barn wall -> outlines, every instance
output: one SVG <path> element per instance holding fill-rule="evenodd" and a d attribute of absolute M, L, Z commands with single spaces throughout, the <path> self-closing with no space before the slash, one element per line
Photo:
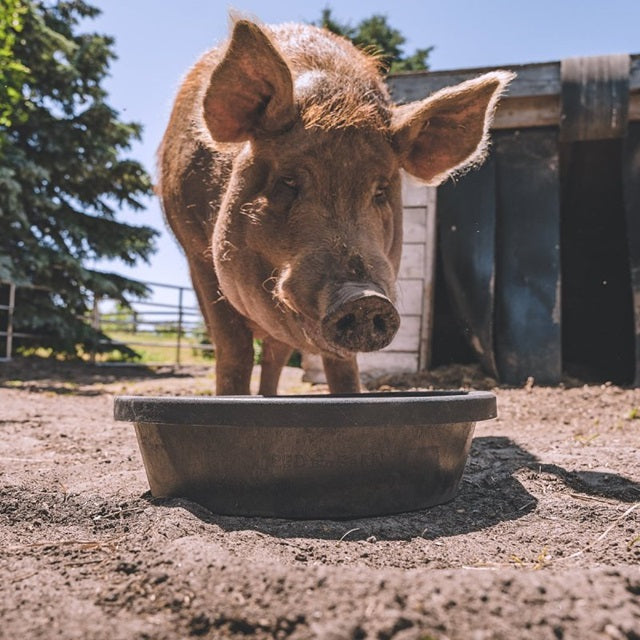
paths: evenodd
<path fill-rule="evenodd" d="M 439 335 L 443 316 L 441 301 L 434 303 L 436 247 L 440 254 L 439 295 L 445 286 L 452 318 L 483 368 L 503 382 L 519 384 L 531 376 L 539 383 L 558 383 L 564 374 L 640 385 L 640 193 L 640 54 L 575 59 L 526 65 L 503 65 L 518 73 L 494 114 L 491 154 L 482 167 L 437 189 L 438 241 L 436 237 L 436 190 L 404 183 L 405 219 L 404 253 L 398 289 L 402 328 L 393 343 L 383 351 L 360 356 L 363 377 L 429 367 L 434 314 L 439 349 L 453 348 Z M 398 74 L 387 79 L 394 99 L 399 103 L 422 99 L 440 88 L 453 85 L 493 69 L 476 69 Z M 315 378 L 322 377 L 320 359 L 315 360 Z"/>
<path fill-rule="evenodd" d="M 568 59 L 556 62 L 506 67 L 518 73 L 498 107 L 493 124 L 491 155 L 481 168 L 438 188 L 438 249 L 443 257 L 438 265 L 454 317 L 484 368 L 501 381 L 518 385 L 531 376 L 539 383 L 558 383 L 566 373 L 588 380 L 640 384 L 640 234 L 636 233 L 640 223 L 640 163 L 640 54 Z M 433 73 L 400 74 L 388 80 L 395 100 L 400 103 L 423 98 L 438 89 L 473 77 L 490 69 L 468 69 Z M 435 308 L 437 340 L 442 310 L 437 301 Z"/>

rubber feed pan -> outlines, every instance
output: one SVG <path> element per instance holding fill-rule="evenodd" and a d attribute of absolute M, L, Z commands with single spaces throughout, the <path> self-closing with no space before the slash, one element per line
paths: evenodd
<path fill-rule="evenodd" d="M 123 396 L 115 398 L 115 419 L 134 423 L 151 491 L 155 497 L 181 496 L 190 499 L 219 514 L 292 518 L 346 518 L 389 514 L 425 508 L 451 500 L 455 496 L 465 464 L 476 422 L 496 417 L 496 397 L 489 392 L 454 392 L 398 392 L 351 395 L 184 397 Z"/>

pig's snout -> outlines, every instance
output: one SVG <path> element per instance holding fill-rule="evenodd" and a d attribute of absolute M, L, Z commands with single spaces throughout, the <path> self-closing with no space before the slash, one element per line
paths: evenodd
<path fill-rule="evenodd" d="M 332 299 L 321 325 L 322 334 L 326 341 L 352 352 L 364 352 L 382 349 L 389 344 L 397 332 L 400 322 L 399 314 L 390 300 L 374 284 L 346 283 L 337 290 Z"/>

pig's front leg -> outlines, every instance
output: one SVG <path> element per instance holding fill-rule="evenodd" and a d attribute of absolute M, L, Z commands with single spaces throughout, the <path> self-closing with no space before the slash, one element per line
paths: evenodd
<path fill-rule="evenodd" d="M 322 357 L 324 369 L 329 387 L 331 393 L 360 393 L 360 386 L 359 371 L 356 356 L 354 355 L 346 359 L 339 359 L 326 356 Z"/>
<path fill-rule="evenodd" d="M 293 350 L 290 346 L 279 341 L 269 336 L 263 339 L 263 344 L 259 395 L 272 396 L 277 394 L 278 383 L 283 368 L 288 361 Z"/>
<path fill-rule="evenodd" d="M 253 335 L 245 320 L 228 302 L 220 293 L 218 280 L 210 260 L 206 259 L 204 251 L 197 251 L 187 255 L 193 284 L 205 321 L 210 339 L 215 348 L 216 368 L 216 395 L 249 395 L 254 354 L 253 345 Z"/>
<path fill-rule="evenodd" d="M 216 357 L 216 395 L 250 395 L 250 382 L 254 356 L 252 332 L 247 328 L 244 321 L 225 301 L 216 305 L 213 331 Z"/>

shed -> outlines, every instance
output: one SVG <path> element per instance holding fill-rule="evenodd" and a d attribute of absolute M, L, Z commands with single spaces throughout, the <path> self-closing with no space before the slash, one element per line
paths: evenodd
<path fill-rule="evenodd" d="M 358 356 L 364 377 L 389 372 L 412 372 L 448 362 L 476 360 L 499 381 L 518 385 L 530 377 L 541 383 L 558 383 L 565 372 L 586 379 L 640 385 L 640 55 L 625 54 L 502 67 L 514 70 L 518 74 L 500 103 L 493 123 L 491 152 L 483 166 L 435 189 L 404 182 L 405 244 L 398 289 L 402 321 L 400 333 L 385 350 Z M 443 87 L 456 84 L 491 69 L 479 68 L 449 71 L 405 73 L 392 76 L 388 80 L 394 99 L 400 103 L 420 99 Z M 319 359 L 304 358 L 308 378 L 318 379 Z"/>

